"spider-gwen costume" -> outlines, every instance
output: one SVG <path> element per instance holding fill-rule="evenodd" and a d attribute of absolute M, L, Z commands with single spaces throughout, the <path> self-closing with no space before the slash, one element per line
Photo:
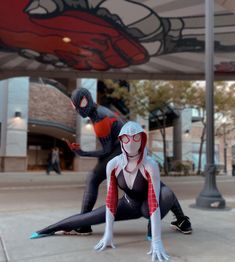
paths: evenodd
<path fill-rule="evenodd" d="M 167 259 L 161 240 L 160 219 L 164 217 L 175 205 L 178 201 L 171 189 L 162 183 L 160 183 L 160 175 L 158 165 L 151 157 L 147 156 L 145 148 L 147 137 L 140 125 L 134 122 L 127 122 L 120 131 L 119 137 L 122 149 L 122 154 L 118 155 L 108 162 L 106 169 L 107 177 L 107 185 L 108 191 L 106 201 L 106 205 L 84 214 L 76 214 L 36 232 L 31 235 L 32 239 L 51 235 L 59 231 L 64 231 L 69 232 L 80 227 L 85 227 L 106 222 L 106 227 L 104 236 L 95 248 L 102 249 L 109 245 L 113 246 L 112 240 L 113 236 L 113 221 L 136 219 L 141 217 L 150 218 L 151 222 L 152 240 L 152 247 L 154 262 L 157 254 L 159 262 L 162 256 Z M 118 200 L 118 187 L 124 191 L 124 196 Z"/>
<path fill-rule="evenodd" d="M 84 88 L 79 88 L 72 93 L 71 100 L 77 112 L 83 117 L 88 117 L 91 119 L 96 135 L 101 143 L 103 149 L 99 151 L 92 151 L 86 152 L 82 150 L 78 144 L 69 144 L 70 148 L 76 153 L 81 156 L 85 156 L 98 157 L 98 162 L 96 166 L 89 176 L 87 182 L 86 188 L 84 193 L 81 213 L 86 213 L 91 211 L 95 204 L 97 198 L 99 185 L 106 179 L 106 166 L 108 161 L 121 153 L 120 143 L 118 139 L 119 132 L 124 124 L 122 120 L 119 118 L 111 111 L 105 107 L 96 105 L 93 100 L 90 92 Z M 183 233 L 190 234 L 192 230 L 190 220 L 185 216 L 177 199 L 173 192 L 161 182 L 161 196 L 165 198 L 167 202 L 169 198 L 171 200 L 171 196 L 174 195 L 173 200 L 170 204 L 170 208 L 178 220 L 171 222 L 171 225 Z M 81 225 L 81 228 L 72 228 L 74 229 L 72 233 L 86 235 L 91 233 L 92 231 L 90 226 L 85 227 Z M 148 232 L 148 236 L 151 236 L 151 229 L 149 223 Z M 169 208 L 168 204 L 166 208 Z"/>
<path fill-rule="evenodd" d="M 132 219 L 142 216 L 149 217 L 151 221 L 152 241 L 150 253 L 152 254 L 152 261 L 159 261 L 168 260 L 169 258 L 164 249 L 161 238 L 161 216 L 159 204 L 160 188 L 160 173 L 157 163 L 151 158 L 147 156 L 146 148 L 147 136 L 142 128 L 139 124 L 130 121 L 122 127 L 119 137 L 121 142 L 122 154 L 116 157 L 109 162 L 106 169 L 107 177 L 107 192 L 108 190 L 106 201 L 106 224 L 104 236 L 95 247 L 96 250 L 102 250 L 109 246 L 114 247 L 113 242 L 113 223 L 118 212 L 118 208 L 121 208 L 122 200 L 118 202 L 118 186 L 125 192 L 124 199 L 129 202 L 129 206 L 125 207 L 127 214 L 132 214 Z"/>

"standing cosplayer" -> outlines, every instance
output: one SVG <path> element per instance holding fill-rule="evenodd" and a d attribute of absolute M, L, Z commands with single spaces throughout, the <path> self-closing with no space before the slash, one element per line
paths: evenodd
<path fill-rule="evenodd" d="M 83 117 L 89 117 L 93 125 L 96 135 L 102 146 L 102 150 L 98 151 L 89 151 L 89 152 L 81 150 L 80 145 L 76 144 L 69 144 L 70 148 L 78 155 L 83 156 L 98 157 L 98 163 L 89 176 L 83 198 L 81 213 L 86 213 L 92 211 L 97 198 L 99 185 L 106 179 L 106 166 L 109 160 L 121 153 L 120 142 L 119 144 L 118 135 L 124 123 L 120 118 L 117 118 L 114 113 L 105 107 L 95 104 L 89 91 L 85 88 L 75 89 L 72 95 L 71 100 L 77 112 Z M 177 199 L 174 194 L 174 200 L 171 205 L 171 210 L 175 215 L 177 220 L 172 222 L 171 225 L 183 233 L 187 234 L 192 232 L 191 224 L 187 216 L 185 216 Z M 84 227 L 76 228 L 71 233 L 86 235 L 92 232 L 91 226 Z M 161 191 L 167 188 L 161 181 Z M 151 236 L 150 226 L 149 228 L 148 236 Z M 167 200 L 168 196 L 166 192 L 164 196 Z"/>
<path fill-rule="evenodd" d="M 121 144 L 122 154 L 118 155 L 108 162 L 106 169 L 107 179 L 107 192 L 106 205 L 84 214 L 78 214 L 74 215 L 36 232 L 31 235 L 31 239 L 49 236 L 61 230 L 69 232 L 82 226 L 89 226 L 106 222 L 105 232 L 103 237 L 94 248 L 97 250 L 102 250 L 109 246 L 114 247 L 113 240 L 113 221 L 117 221 L 135 219 L 144 217 L 151 220 L 151 229 L 152 233 L 151 248 L 149 254 L 152 254 L 152 261 L 162 261 L 170 259 L 165 250 L 161 238 L 161 220 L 172 208 L 177 200 L 173 192 L 165 185 L 161 186 L 159 169 L 157 164 L 151 157 L 147 156 L 146 148 L 147 136 L 142 128 L 139 124 L 130 121 L 126 123 L 120 131 L 119 138 Z M 124 191 L 124 196 L 118 200 L 118 187 Z"/>
<path fill-rule="evenodd" d="M 96 136 L 99 140 L 103 149 L 96 151 L 83 151 L 78 144 L 69 144 L 71 150 L 80 156 L 95 157 L 99 158 L 97 164 L 88 177 L 83 199 L 81 213 L 86 213 L 92 210 L 94 206 L 97 199 L 99 186 L 106 178 L 106 173 L 105 171 L 108 161 L 117 155 L 121 153 L 120 144 L 118 140 L 118 135 L 124 123 L 121 119 L 117 117 L 114 113 L 107 108 L 99 105 L 95 104 L 93 100 L 90 92 L 85 88 L 81 88 L 75 90 L 72 95 L 71 100 L 74 107 L 81 117 L 85 118 L 89 117 L 93 125 Z M 86 235 L 90 234 L 92 231 L 91 227 L 83 227 L 77 229 L 73 232 L 79 234 Z"/>

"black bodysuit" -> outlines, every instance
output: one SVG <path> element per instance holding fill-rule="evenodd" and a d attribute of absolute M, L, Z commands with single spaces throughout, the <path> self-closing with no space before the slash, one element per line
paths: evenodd
<path fill-rule="evenodd" d="M 139 170 L 134 182 L 132 191 L 130 190 L 125 181 L 122 170 L 117 178 L 118 186 L 123 190 L 125 194 L 118 200 L 117 211 L 115 217 L 115 221 L 128 220 L 133 219 L 137 219 L 141 217 L 149 218 L 149 210 L 147 198 L 148 185 L 146 180 L 143 176 Z M 105 223 L 105 217 L 106 207 L 105 205 L 88 213 L 80 214 L 73 215 L 39 231 L 36 233 L 43 234 L 52 234 L 58 231 L 65 231 L 69 232 L 83 226 L 90 226 Z M 170 210 L 174 210 L 174 208 L 178 208 L 177 205 L 178 201 L 175 195 L 171 189 L 161 182 L 161 187 L 159 200 L 159 204 L 161 212 L 161 218 L 163 218 Z"/>

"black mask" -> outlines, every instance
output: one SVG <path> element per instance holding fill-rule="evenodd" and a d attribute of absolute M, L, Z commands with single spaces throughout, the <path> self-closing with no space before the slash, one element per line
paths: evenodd
<path fill-rule="evenodd" d="M 84 118 L 90 116 L 91 112 L 92 112 L 94 107 L 95 107 L 95 104 L 92 97 L 90 92 L 85 88 L 81 88 L 74 90 L 71 96 L 71 100 L 76 109 L 77 112 Z"/>

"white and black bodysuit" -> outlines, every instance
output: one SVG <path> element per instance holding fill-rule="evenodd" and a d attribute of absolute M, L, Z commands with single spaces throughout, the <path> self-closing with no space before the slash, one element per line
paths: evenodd
<path fill-rule="evenodd" d="M 144 179 L 141 173 L 138 171 L 138 177 L 134 184 L 133 188 L 133 192 L 128 188 L 124 181 L 122 173 L 118 179 L 118 185 L 126 194 L 118 200 L 117 211 L 116 210 L 115 221 L 135 219 L 142 217 L 149 218 L 149 209 L 147 199 L 147 181 L 145 181 L 144 185 L 140 184 Z M 41 230 L 37 231 L 40 234 L 48 234 L 55 233 L 58 231 L 70 231 L 82 226 L 90 226 L 100 224 L 105 222 L 105 213 L 106 207 L 102 206 L 88 213 L 81 214 L 77 214 L 69 217 Z M 177 200 L 173 191 L 167 186 L 161 182 L 161 188 L 160 193 L 159 204 L 161 212 L 161 218 L 163 218 L 172 208 Z"/>
<path fill-rule="evenodd" d="M 134 219 L 140 218 L 141 217 L 150 218 L 159 205 L 161 217 L 162 219 L 170 210 L 176 213 L 184 215 L 177 199 L 174 193 L 170 188 L 160 181 L 160 173 L 157 163 L 150 157 L 146 155 L 145 142 L 143 146 L 141 159 L 133 172 L 129 173 L 125 170 L 127 159 L 125 153 L 117 156 L 111 160 L 109 162 L 106 169 L 108 190 L 106 201 L 106 205 L 87 213 L 74 215 L 69 217 L 41 230 L 37 231 L 38 235 L 52 234 L 58 231 L 71 231 L 83 226 L 89 226 L 104 223 L 106 219 L 106 206 L 114 216 L 115 221 Z M 125 193 L 118 201 L 118 186 Z M 158 193 L 153 195 L 154 190 Z M 157 188 L 153 190 L 155 184 Z M 127 178 L 131 176 L 131 180 Z"/>
<path fill-rule="evenodd" d="M 94 248 L 97 250 L 103 250 L 108 246 L 114 247 L 113 242 L 113 221 L 135 219 L 142 217 L 150 218 L 151 226 L 151 247 L 150 252 L 152 255 L 152 262 L 168 260 L 169 258 L 165 251 L 161 237 L 161 217 L 165 216 L 167 212 L 171 209 L 175 198 L 173 192 L 168 189 L 168 193 L 167 197 L 162 197 L 160 203 L 160 173 L 157 163 L 151 157 L 147 156 L 146 146 L 147 136 L 142 128 L 139 124 L 130 121 L 123 126 L 119 134 L 119 139 L 121 143 L 122 154 L 115 157 L 109 161 L 106 168 L 107 182 L 107 192 L 106 205 L 91 212 L 70 217 L 48 227 L 33 234 L 32 237 L 35 238 L 49 235 L 61 230 L 66 231 L 70 231 L 79 227 L 93 225 L 106 222 L 105 231 L 103 237 Z M 118 187 L 124 191 L 124 196 L 118 200 Z M 160 209 L 159 203 L 162 208 L 162 213 Z M 162 188 L 168 188 L 163 186 Z"/>

